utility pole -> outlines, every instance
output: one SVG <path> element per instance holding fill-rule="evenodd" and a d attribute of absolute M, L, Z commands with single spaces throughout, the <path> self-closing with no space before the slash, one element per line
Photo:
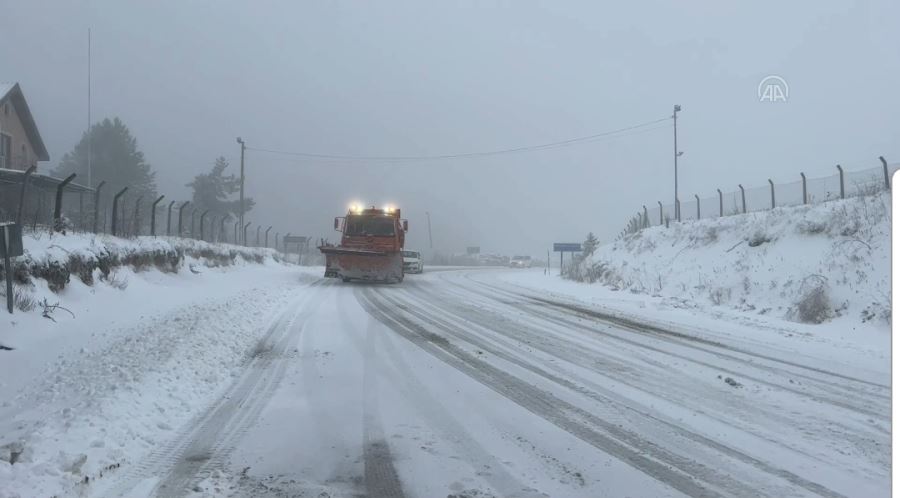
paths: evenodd
<path fill-rule="evenodd" d="M 237 143 L 239 143 L 241 147 L 240 179 L 240 195 L 239 208 L 240 209 L 239 216 L 239 222 L 240 226 L 244 226 L 244 213 L 245 209 L 244 200 L 244 190 L 245 178 L 244 169 L 245 143 L 241 137 L 237 137 Z M 246 245 L 246 239 L 241 241 Z M 245 232 L 244 237 L 245 239 Z"/>
<path fill-rule="evenodd" d="M 87 103 L 88 132 L 87 155 L 87 175 L 88 187 L 93 188 L 92 179 L 92 159 L 91 108 L 91 30 L 89 27 L 88 34 L 88 80 Z M 97 208 L 95 205 L 95 211 Z"/>
<path fill-rule="evenodd" d="M 674 105 L 673 112 L 673 127 L 674 149 L 674 174 L 675 196 L 674 211 L 675 209 L 675 217 L 677 221 L 681 220 L 680 208 L 678 198 L 678 157 L 682 154 L 678 151 L 677 140 L 677 113 L 682 110 L 680 105 Z"/>
<path fill-rule="evenodd" d="M 431 226 L 430 213 L 426 212 L 427 221 L 428 227 L 429 241 L 429 245 L 430 249 L 433 249 L 433 243 Z"/>

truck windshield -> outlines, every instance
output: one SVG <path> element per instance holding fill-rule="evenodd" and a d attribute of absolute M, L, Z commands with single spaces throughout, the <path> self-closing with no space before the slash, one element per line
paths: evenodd
<path fill-rule="evenodd" d="M 347 226 L 345 234 L 351 236 L 394 236 L 395 221 L 393 218 L 374 216 L 349 216 L 347 219 Z"/>
<path fill-rule="evenodd" d="M 413 251 L 403 251 L 403 257 L 413 258 L 417 258 L 419 254 Z"/>

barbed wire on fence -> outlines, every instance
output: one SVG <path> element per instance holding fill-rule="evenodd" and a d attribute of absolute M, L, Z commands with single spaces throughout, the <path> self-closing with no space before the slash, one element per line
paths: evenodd
<path fill-rule="evenodd" d="M 891 189 L 890 178 L 900 167 L 900 163 L 889 164 L 880 156 L 881 166 L 849 171 L 837 166 L 837 174 L 815 178 L 807 178 L 800 172 L 798 180 L 784 183 L 775 183 L 770 180 L 764 185 L 748 187 L 738 186 L 738 190 L 718 191 L 716 196 L 702 197 L 695 195 L 678 200 L 681 209 L 676 209 L 675 204 L 658 202 L 645 206 L 635 215 L 629 218 L 624 229 L 619 233 L 619 237 L 653 226 L 667 226 L 674 221 L 685 222 L 769 210 L 776 208 L 821 203 L 844 198 L 868 195 Z M 675 215 L 680 212 L 680 219 Z"/>
<path fill-rule="evenodd" d="M 185 202 L 175 201 L 171 221 L 168 217 L 167 203 L 153 204 L 158 200 L 138 193 L 132 194 L 127 191 L 114 192 L 100 182 L 95 189 L 74 182 L 70 183 L 45 175 L 22 171 L 4 170 L 0 176 L 0 222 L 14 222 L 20 219 L 25 233 L 113 233 L 113 207 L 115 206 L 115 233 L 116 237 L 131 238 L 142 236 L 170 236 L 250 246 L 271 247 L 270 240 L 276 249 L 285 253 L 277 238 L 261 237 L 258 242 L 255 234 L 256 222 L 247 225 L 254 234 L 241 239 L 242 232 L 231 233 L 229 220 L 235 219 L 233 213 L 204 212 L 192 209 L 189 203 L 182 213 L 179 224 L 178 210 Z M 261 230 L 266 230 L 266 225 L 259 224 Z M 151 233 L 151 224 L 156 232 Z M 151 221 L 155 211 L 155 220 Z"/>

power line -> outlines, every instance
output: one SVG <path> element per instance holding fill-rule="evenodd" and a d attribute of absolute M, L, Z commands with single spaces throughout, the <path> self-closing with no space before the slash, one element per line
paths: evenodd
<path fill-rule="evenodd" d="M 668 116 L 662 118 L 618 129 L 565 140 L 536 145 L 487 151 L 434 155 L 408 156 L 373 156 L 328 154 L 299 151 L 288 151 L 251 147 L 247 147 L 247 150 L 283 155 L 320 159 L 379 161 L 394 161 L 455 159 L 491 156 L 505 154 L 526 152 L 558 148 L 582 143 L 589 142 L 657 124 L 672 119 Z"/>

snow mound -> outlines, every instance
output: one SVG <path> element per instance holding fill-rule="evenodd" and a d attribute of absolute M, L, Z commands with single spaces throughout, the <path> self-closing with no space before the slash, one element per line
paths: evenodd
<path fill-rule="evenodd" d="M 700 305 L 720 306 L 807 323 L 819 323 L 841 319 L 856 324 L 862 322 L 884 326 L 890 323 L 890 191 L 877 194 L 814 205 L 778 208 L 768 211 L 649 228 L 598 248 L 595 253 L 568 269 L 567 278 L 584 282 L 599 282 L 615 289 L 682 300 Z"/>
<path fill-rule="evenodd" d="M 203 241 L 170 237 L 152 237 L 146 236 L 127 239 L 106 235 L 83 234 L 53 235 L 42 233 L 34 233 L 24 236 L 25 255 L 13 263 L 13 276 L 18 284 L 30 287 L 33 278 L 44 279 L 52 291 L 59 292 L 69 284 L 74 274 L 86 285 L 93 285 L 98 270 L 100 279 L 109 279 L 111 271 L 122 266 L 127 266 L 136 271 L 152 268 L 175 274 L 183 267 L 186 259 L 191 270 L 196 273 L 198 266 L 214 267 L 227 266 L 242 262 L 263 263 L 270 260 L 281 261 L 281 254 L 273 249 L 261 248 L 249 248 L 225 244 L 216 244 Z M 0 275 L 0 280 L 6 277 L 4 270 Z"/>

